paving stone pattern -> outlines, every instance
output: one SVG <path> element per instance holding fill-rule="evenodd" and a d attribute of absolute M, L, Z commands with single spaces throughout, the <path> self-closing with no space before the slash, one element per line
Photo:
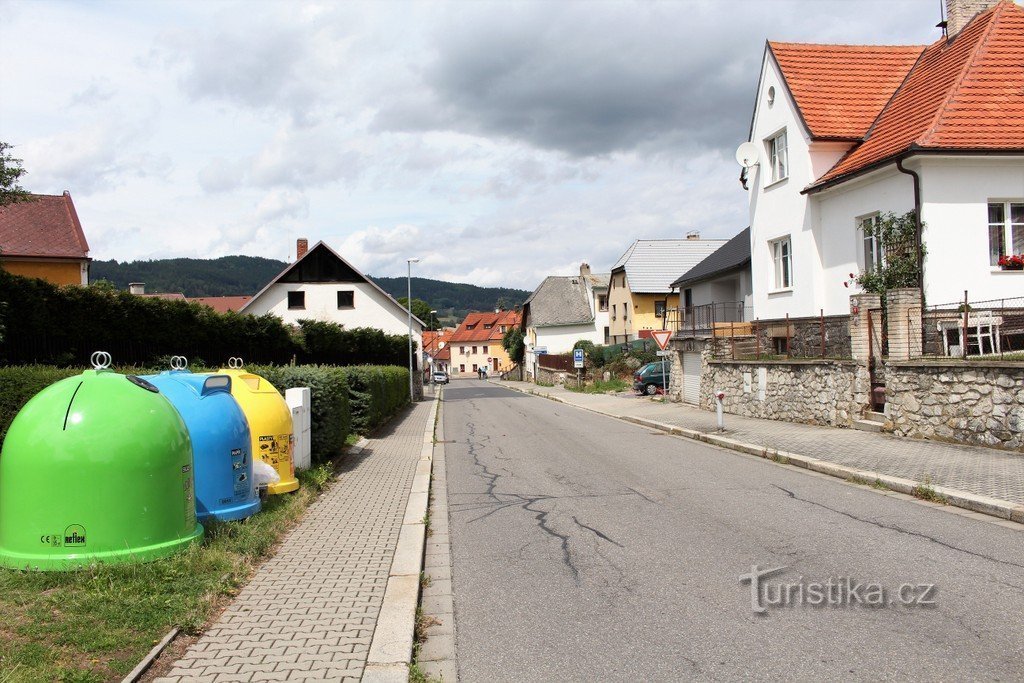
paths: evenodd
<path fill-rule="evenodd" d="M 288 534 L 275 556 L 266 562 L 223 614 L 185 654 L 161 682 L 307 680 L 358 681 L 363 672 L 422 445 L 424 431 L 433 403 L 425 400 L 397 418 L 358 455 L 350 459 L 336 481 L 309 510 L 301 524 Z"/>
<path fill-rule="evenodd" d="M 867 432 L 744 417 L 725 414 L 726 437 L 749 443 L 785 451 L 855 468 L 961 490 L 1024 505 L 1024 456 L 1012 452 L 980 447 L 955 445 Z M 716 414 L 678 403 L 660 403 L 629 395 L 597 395 L 572 392 L 560 387 L 543 387 L 521 382 L 503 382 L 516 388 L 553 395 L 577 405 L 616 415 L 645 418 L 706 433 L 716 432 Z"/>

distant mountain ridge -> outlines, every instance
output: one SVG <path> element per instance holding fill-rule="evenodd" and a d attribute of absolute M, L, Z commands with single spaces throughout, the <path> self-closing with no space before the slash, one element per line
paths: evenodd
<path fill-rule="evenodd" d="M 226 256 L 215 259 L 178 258 L 128 262 L 108 261 L 92 261 L 90 268 L 90 281 L 108 280 L 120 289 L 127 289 L 130 282 L 144 282 L 148 293 L 182 292 L 189 297 L 254 295 L 289 264 L 278 260 L 248 256 Z M 467 312 L 491 310 L 500 305 L 510 308 L 523 303 L 529 295 L 529 291 L 514 288 L 484 287 L 463 283 L 454 283 L 426 278 L 412 277 L 413 297 L 425 301 L 443 317 L 462 319 Z M 396 298 L 406 296 L 407 281 L 404 277 L 371 277 L 380 287 Z"/>

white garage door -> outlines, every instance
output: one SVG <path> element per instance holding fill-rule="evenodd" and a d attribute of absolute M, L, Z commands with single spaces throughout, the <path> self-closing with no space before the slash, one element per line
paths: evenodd
<path fill-rule="evenodd" d="M 699 396 L 701 365 L 701 357 L 700 353 L 688 352 L 682 352 L 683 373 L 682 392 L 682 398 L 684 402 L 695 404 L 699 403 Z"/>

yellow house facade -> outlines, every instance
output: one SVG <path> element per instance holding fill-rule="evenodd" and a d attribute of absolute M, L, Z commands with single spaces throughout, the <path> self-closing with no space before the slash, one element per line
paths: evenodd
<path fill-rule="evenodd" d="M 504 333 L 512 327 L 518 327 L 522 318 L 518 311 L 498 311 L 493 313 L 469 313 L 452 335 L 448 345 L 451 356 L 450 366 L 452 375 L 465 374 L 474 374 L 483 367 L 490 373 L 509 368 L 512 364 L 510 359 L 502 344 Z"/>
<path fill-rule="evenodd" d="M 672 290 L 671 284 L 682 275 L 720 247 L 726 240 L 701 240 L 698 233 L 692 233 L 685 239 L 649 240 L 636 240 L 613 267 L 609 284 L 609 313 L 610 343 L 619 344 L 648 337 L 652 331 L 669 328 L 669 311 L 679 307 L 679 294 Z"/>
<path fill-rule="evenodd" d="M 87 285 L 89 281 L 89 247 L 69 193 L 65 192 L 61 195 L 29 195 L 27 200 L 0 207 L 0 266 L 6 271 L 19 276 L 38 278 L 56 285 Z"/>

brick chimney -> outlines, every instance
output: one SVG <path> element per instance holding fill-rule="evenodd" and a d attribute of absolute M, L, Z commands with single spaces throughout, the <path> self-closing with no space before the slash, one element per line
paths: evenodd
<path fill-rule="evenodd" d="M 301 259 L 308 251 L 308 238 L 298 238 L 296 245 L 296 260 Z"/>
<path fill-rule="evenodd" d="M 688 240 L 700 240 L 700 231 L 691 231 L 687 233 L 686 238 Z"/>
<path fill-rule="evenodd" d="M 129 293 L 140 296 L 145 294 L 145 283 L 137 282 L 129 283 Z"/>
<path fill-rule="evenodd" d="M 585 263 L 581 263 L 580 270 L 580 276 L 583 278 L 589 277 L 591 274 L 591 269 L 588 263 L 584 262 Z"/>
<path fill-rule="evenodd" d="M 952 39 L 978 14 L 998 4 L 1001 0 L 946 0 L 947 28 L 947 36 Z"/>

